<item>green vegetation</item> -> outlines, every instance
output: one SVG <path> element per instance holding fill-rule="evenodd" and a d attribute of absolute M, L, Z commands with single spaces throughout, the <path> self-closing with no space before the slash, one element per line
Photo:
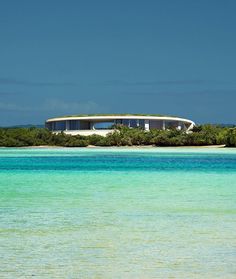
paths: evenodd
<path fill-rule="evenodd" d="M 102 116 L 149 116 L 170 117 L 175 117 L 177 116 L 170 115 L 154 114 L 130 114 L 123 113 L 119 114 L 85 114 L 69 115 L 57 117 L 53 117 L 52 119 L 57 118 L 76 117 L 85 117 Z"/>
<path fill-rule="evenodd" d="M 132 129 L 122 126 L 118 126 L 116 130 L 105 137 L 97 135 L 85 136 L 75 135 L 77 136 L 67 135 L 64 133 L 55 134 L 44 128 L 0 128 L 0 146 L 9 147 L 39 146 L 43 145 L 71 147 L 85 147 L 89 145 L 102 146 L 125 146 L 142 145 L 165 146 L 192 146 L 215 145 L 225 145 L 228 147 L 236 147 L 236 128 L 226 128 L 210 125 L 202 125 L 194 128 L 192 132 L 188 133 L 182 131 L 172 130 L 158 130 L 154 129 L 150 131 L 145 131 L 141 129 Z"/>

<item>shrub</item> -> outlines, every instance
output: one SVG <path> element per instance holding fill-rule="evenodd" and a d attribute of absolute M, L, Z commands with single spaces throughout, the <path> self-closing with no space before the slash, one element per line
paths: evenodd
<path fill-rule="evenodd" d="M 152 144 L 156 146 L 199 146 L 204 145 L 225 144 L 229 147 L 236 147 L 236 128 L 224 128 L 211 125 L 201 125 L 196 127 L 195 126 L 191 133 L 187 133 L 183 131 L 179 131 L 175 129 L 159 130 L 154 129 L 150 131 L 146 131 L 138 128 L 133 129 L 123 126 L 118 126 L 117 129 L 110 133 L 105 137 L 99 135 L 83 136 L 78 135 L 74 136 L 63 133 L 54 134 L 46 129 L 40 128 L 0 128 L 0 146 L 13 147 L 27 146 L 50 145 L 73 147 L 84 147 L 90 144 L 98 146 L 121 146 L 144 145 Z"/>
<path fill-rule="evenodd" d="M 236 147 L 236 128 L 229 128 L 227 131 L 225 139 L 225 143 L 227 147 Z"/>

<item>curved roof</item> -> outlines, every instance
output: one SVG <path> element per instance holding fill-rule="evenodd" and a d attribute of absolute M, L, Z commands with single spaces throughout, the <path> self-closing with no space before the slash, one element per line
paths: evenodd
<path fill-rule="evenodd" d="M 193 124 L 195 124 L 194 122 L 188 119 L 172 116 L 167 116 L 155 114 L 82 114 L 78 115 L 71 115 L 60 117 L 51 118 L 45 121 L 48 122 L 58 121 L 69 120 L 105 120 L 124 119 L 140 119 L 159 120 L 170 120 L 181 121 Z"/>
<path fill-rule="evenodd" d="M 72 115 L 60 116 L 63 117 L 83 117 L 100 116 L 171 116 L 175 117 L 173 115 L 169 115 L 155 114 L 143 114 L 133 113 L 135 114 L 129 113 L 120 113 L 108 114 L 104 113 L 106 114 L 82 114 Z"/>

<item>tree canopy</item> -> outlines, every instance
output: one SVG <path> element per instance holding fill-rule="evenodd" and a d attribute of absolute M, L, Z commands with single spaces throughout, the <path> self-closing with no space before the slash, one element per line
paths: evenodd
<path fill-rule="evenodd" d="M 212 125 L 202 125 L 194 127 L 193 131 L 188 133 L 174 129 L 160 130 L 155 129 L 148 131 L 143 130 L 139 128 L 135 129 L 131 129 L 124 126 L 115 127 L 117 128 L 105 137 L 97 135 L 84 136 L 78 135 L 73 136 L 63 133 L 63 132 L 55 134 L 44 128 L 37 128 L 33 127 L 29 128 L 0 128 L 0 146 L 9 147 L 39 146 L 43 145 L 71 147 L 85 147 L 89 145 L 102 146 L 131 146 L 142 145 L 165 146 L 193 146 L 216 145 L 224 145 L 227 147 L 236 147 L 236 128 L 224 128 Z"/>

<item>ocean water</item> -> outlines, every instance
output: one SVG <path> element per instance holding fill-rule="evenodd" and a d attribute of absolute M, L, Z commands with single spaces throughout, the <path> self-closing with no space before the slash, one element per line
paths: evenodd
<path fill-rule="evenodd" d="M 74 278 L 125 278 L 236 278 L 236 149 L 173 148 L 135 149 L 116 148 L 106 149 L 99 148 L 91 149 L 76 148 L 26 149 L 2 148 L 0 152 L 0 278 Z"/>

